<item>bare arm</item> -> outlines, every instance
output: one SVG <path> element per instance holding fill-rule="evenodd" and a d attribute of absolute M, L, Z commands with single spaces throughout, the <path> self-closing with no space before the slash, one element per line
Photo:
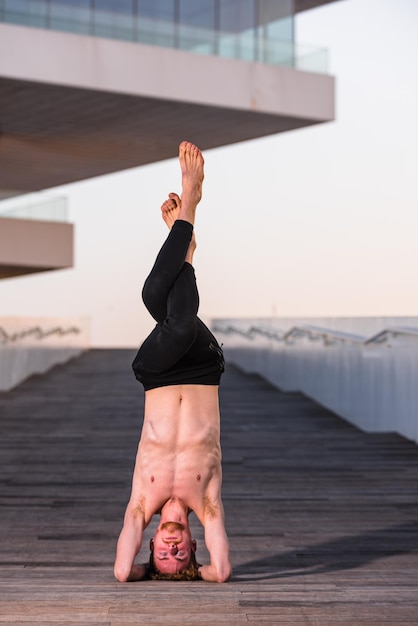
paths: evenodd
<path fill-rule="evenodd" d="M 128 505 L 125 515 L 123 527 L 118 540 L 114 570 L 115 577 L 121 582 L 126 582 L 140 580 L 144 577 L 146 571 L 144 566 L 135 564 L 134 561 L 141 547 L 144 525 L 143 512 L 137 509 L 134 509 Z"/>
<path fill-rule="evenodd" d="M 210 564 L 201 566 L 199 569 L 202 579 L 211 582 L 225 582 L 230 578 L 232 571 L 229 554 L 229 544 L 224 525 L 224 515 L 222 503 L 220 502 L 219 506 L 211 508 L 210 513 L 206 514 L 204 526 L 205 534 L 205 541 L 210 557 Z"/>

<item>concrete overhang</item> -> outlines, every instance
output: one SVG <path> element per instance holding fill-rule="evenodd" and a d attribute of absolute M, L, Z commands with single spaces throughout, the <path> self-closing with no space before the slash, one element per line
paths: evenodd
<path fill-rule="evenodd" d="M 336 2 L 342 0 L 295 0 L 295 11 L 296 13 L 320 7 L 320 6 Z"/>
<path fill-rule="evenodd" d="M 8 218 L 0 216 L 0 279 L 39 272 L 68 268 L 73 266 L 73 225 L 68 223 Z"/>
<path fill-rule="evenodd" d="M 179 50 L 6 24 L 0 24 L 0 188 L 5 196 L 52 187 L 174 157 L 180 140 L 191 139 L 204 150 L 334 120 L 334 77 L 327 75 L 304 72 L 290 68 L 196 54 Z"/>

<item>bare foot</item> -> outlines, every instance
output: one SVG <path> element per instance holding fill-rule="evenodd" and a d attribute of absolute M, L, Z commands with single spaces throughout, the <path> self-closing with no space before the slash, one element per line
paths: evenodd
<path fill-rule="evenodd" d="M 178 219 L 182 219 L 194 224 L 195 213 L 196 207 L 202 196 L 202 187 L 204 176 L 204 160 L 200 149 L 192 143 L 184 141 L 179 145 L 179 158 L 182 176 L 182 185 L 181 208 Z"/>
<path fill-rule="evenodd" d="M 181 199 L 176 193 L 172 192 L 169 195 L 167 200 L 162 204 L 161 209 L 162 213 L 162 217 L 164 221 L 167 225 L 170 230 L 174 223 L 179 217 L 181 206 Z"/>
<path fill-rule="evenodd" d="M 181 207 L 181 198 L 175 193 L 171 191 L 167 200 L 161 205 L 162 217 L 170 231 L 175 221 L 179 218 Z M 185 260 L 192 265 L 193 263 L 193 256 L 197 246 L 195 234 L 193 230 L 192 236 L 186 256 Z"/>

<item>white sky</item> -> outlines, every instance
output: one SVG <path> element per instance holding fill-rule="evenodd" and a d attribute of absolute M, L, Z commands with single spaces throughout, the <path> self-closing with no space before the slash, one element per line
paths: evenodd
<path fill-rule="evenodd" d="M 345 0 L 305 13 L 297 19 L 297 42 L 329 47 L 331 73 L 337 77 L 337 118 L 334 122 L 207 152 L 204 195 L 196 225 L 198 248 L 195 258 L 203 317 L 302 316 L 418 315 L 418 174 L 418 0 Z M 179 190 L 178 162 L 172 160 L 58 189 L 69 196 L 70 220 L 76 224 L 76 257 L 74 269 L 0 281 L 1 315 L 90 316 L 93 345 L 134 346 L 154 327 L 140 300 L 140 289 L 167 231 L 159 216 L 159 206 L 169 191 Z"/>

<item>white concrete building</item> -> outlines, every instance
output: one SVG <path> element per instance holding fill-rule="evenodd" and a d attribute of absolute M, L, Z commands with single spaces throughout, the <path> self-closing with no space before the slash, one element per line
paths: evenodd
<path fill-rule="evenodd" d="M 174 157 L 181 139 L 192 138 L 203 150 L 334 120 L 334 78 L 327 74 L 326 51 L 302 47 L 295 41 L 294 20 L 297 13 L 334 0 L 132 0 L 0 0 L 0 200 Z M 73 263 L 73 229 L 71 224 L 58 221 L 3 217 L 0 202 L 0 278 L 71 267 Z"/>
<path fill-rule="evenodd" d="M 334 79 L 326 73 L 326 51 L 303 48 L 295 42 L 294 19 L 297 12 L 325 4 L 330 0 L 207 0 L 197 3 L 191 0 L 0 0 L 0 198 L 51 187 L 173 157 L 181 140 L 190 136 L 203 150 L 328 121 L 334 118 Z M 50 266 L 62 267 L 67 261 L 52 255 Z M 11 262 L 0 257 L 3 277 Z M 50 236 L 46 231 L 38 235 L 44 240 Z"/>

